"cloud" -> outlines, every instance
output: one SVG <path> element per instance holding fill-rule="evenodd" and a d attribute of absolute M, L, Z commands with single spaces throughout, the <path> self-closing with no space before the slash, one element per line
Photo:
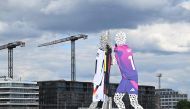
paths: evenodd
<path fill-rule="evenodd" d="M 39 5 L 39 2 L 40 4 L 41 0 L 27 0 L 29 1 L 21 0 L 6 0 L 8 1 L 8 5 L 11 7 L 18 8 L 16 9 L 20 8 L 22 9 L 25 8 L 34 8 Z"/>
<path fill-rule="evenodd" d="M 46 7 L 41 9 L 41 12 L 44 12 L 46 14 L 52 14 L 50 13 L 57 14 L 62 14 L 60 13 L 66 14 L 70 13 L 75 10 L 77 9 L 78 5 L 79 2 L 80 4 L 79 0 L 72 1 L 68 0 L 57 0 L 53 1 L 50 1 Z"/>
<path fill-rule="evenodd" d="M 19 40 L 25 38 L 34 37 L 38 37 L 42 34 L 34 25 L 27 22 L 21 21 L 17 21 L 9 23 L 5 22 L 1 22 L 0 25 L 0 36 L 7 36 L 5 37 L 0 37 L 1 41 L 0 42 L 4 43 L 8 43 L 3 41 L 7 39 L 11 42 L 15 41 L 16 39 Z"/>
<path fill-rule="evenodd" d="M 4 22 L 0 22 L 0 34 L 5 31 L 8 26 L 8 24 Z"/>
<path fill-rule="evenodd" d="M 186 1 L 181 3 L 178 5 L 185 9 L 188 10 L 190 10 L 190 1 Z"/>
<path fill-rule="evenodd" d="M 163 7 L 168 5 L 169 4 L 169 0 L 161 0 L 157 1 L 151 0 L 132 0 L 134 1 L 126 0 L 116 0 L 118 1 L 112 0 L 103 0 L 99 1 L 95 0 L 89 0 L 91 4 L 92 3 L 100 4 L 104 4 L 108 3 L 106 4 L 112 4 L 110 3 L 116 4 L 121 7 L 127 8 L 131 8 L 135 9 L 144 10 L 155 9 L 159 7 Z"/>
<path fill-rule="evenodd" d="M 190 23 L 187 23 L 184 22 L 180 23 L 155 23 L 151 25 L 140 25 L 135 29 L 121 29 L 121 31 L 125 31 L 127 33 L 128 39 L 129 44 L 134 47 L 137 51 L 151 52 L 151 51 L 156 53 L 159 52 L 178 53 L 189 52 L 190 47 L 189 49 L 188 45 L 190 41 L 190 33 L 189 31 L 190 27 Z M 119 29 L 114 30 L 112 32 L 119 31 Z"/>
<path fill-rule="evenodd" d="M 0 7 L 1 17 L 2 21 L 11 25 L 17 21 L 23 22 L 27 23 L 30 29 L 32 23 L 32 28 L 37 29 L 42 32 L 47 31 L 60 32 L 64 33 L 65 32 L 98 32 L 102 30 L 118 28 L 136 28 L 138 25 L 149 24 L 160 21 L 175 22 L 179 22 L 183 21 L 185 22 L 189 22 L 190 12 L 185 10 L 178 6 L 182 2 L 177 2 L 174 0 L 162 0 L 158 1 L 146 0 L 136 0 L 132 1 L 128 0 L 120 0 L 116 1 L 112 0 L 105 0 L 101 1 L 89 0 L 88 1 L 80 0 L 71 1 L 67 0 L 45 0 L 47 1 L 41 0 L 29 0 L 29 3 L 25 1 L 21 0 L 22 1 L 16 0 L 5 1 L 0 3 L 4 4 Z"/>
<path fill-rule="evenodd" d="M 126 0 L 121 0 L 118 2 L 122 3 L 120 4 L 126 6 L 124 7 L 129 7 L 135 9 L 143 10 L 158 9 L 160 7 L 164 7 L 168 5 L 169 4 L 169 0 L 158 0 L 160 1 L 152 0 L 132 0 L 134 1 Z"/>

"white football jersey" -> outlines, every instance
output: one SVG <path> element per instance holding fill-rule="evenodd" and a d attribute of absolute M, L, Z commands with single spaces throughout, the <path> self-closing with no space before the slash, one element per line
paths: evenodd
<path fill-rule="evenodd" d="M 93 93 L 93 101 L 104 101 L 104 65 L 105 51 L 104 51 L 100 49 L 98 49 L 96 58 L 96 62 L 95 73 L 93 81 L 94 86 Z"/>

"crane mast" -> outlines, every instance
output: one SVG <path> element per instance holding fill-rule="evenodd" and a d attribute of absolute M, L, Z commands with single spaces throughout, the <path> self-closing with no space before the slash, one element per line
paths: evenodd
<path fill-rule="evenodd" d="M 15 41 L 17 42 L 14 42 L 3 45 L 0 46 L 0 50 L 7 49 L 8 49 L 8 77 L 13 79 L 13 48 L 16 48 L 17 46 L 24 47 L 25 46 L 25 42 L 19 41 Z"/>
<path fill-rule="evenodd" d="M 55 40 L 50 42 L 44 43 L 39 45 L 38 47 L 47 46 L 56 44 L 68 41 L 71 41 L 71 81 L 75 81 L 76 79 L 76 67 L 75 52 L 75 41 L 82 38 L 85 39 L 87 39 L 88 36 L 83 34 L 78 34 L 80 35 L 71 36 L 66 38 L 58 39 L 60 40 Z"/>
<path fill-rule="evenodd" d="M 158 75 L 157 73 L 158 81 L 158 89 L 161 89 L 161 80 L 162 74 L 160 72 Z"/>

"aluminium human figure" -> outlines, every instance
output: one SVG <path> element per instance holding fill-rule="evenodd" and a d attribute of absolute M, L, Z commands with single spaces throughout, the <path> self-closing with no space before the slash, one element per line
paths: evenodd
<path fill-rule="evenodd" d="M 115 42 L 116 42 L 114 50 L 115 54 L 115 58 L 113 58 L 113 61 L 116 60 L 118 65 L 121 73 L 122 79 L 120 82 L 119 86 L 118 86 L 114 96 L 114 101 L 119 109 L 125 109 L 125 105 L 123 101 L 122 100 L 125 94 L 128 93 L 129 95 L 130 103 L 134 108 L 135 109 L 143 109 L 143 108 L 138 102 L 138 76 L 137 71 L 134 64 L 133 57 L 132 49 L 126 44 L 126 34 L 122 32 L 118 32 L 115 37 Z M 114 62 L 113 63 L 114 65 Z"/>
<path fill-rule="evenodd" d="M 101 36 L 100 41 L 100 42 L 96 57 L 95 74 L 93 80 L 93 100 L 89 108 L 90 109 L 96 109 L 96 108 L 98 105 L 98 103 L 102 103 L 102 109 L 104 109 L 108 107 L 109 98 L 107 97 L 111 96 L 109 94 L 109 82 L 110 70 L 112 62 L 111 63 L 112 59 L 111 52 L 112 54 L 111 43 L 111 35 L 110 37 L 109 32 L 107 32 Z"/>

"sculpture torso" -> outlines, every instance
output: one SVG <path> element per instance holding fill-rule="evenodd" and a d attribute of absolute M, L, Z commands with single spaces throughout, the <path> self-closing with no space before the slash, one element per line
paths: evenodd
<path fill-rule="evenodd" d="M 114 49 L 115 55 L 117 62 L 118 65 L 120 69 L 122 77 L 122 79 L 129 79 L 134 76 L 137 76 L 137 72 L 134 64 L 132 51 L 125 43 L 124 45 L 120 45 L 115 47 Z"/>

